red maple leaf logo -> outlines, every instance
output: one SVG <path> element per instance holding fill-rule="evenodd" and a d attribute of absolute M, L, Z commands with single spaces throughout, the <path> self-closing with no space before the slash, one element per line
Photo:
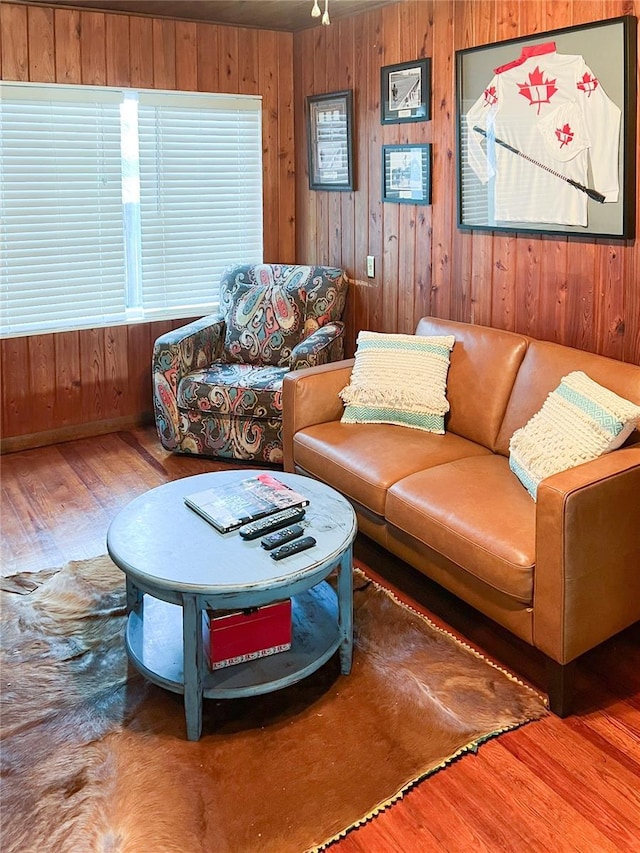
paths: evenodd
<path fill-rule="evenodd" d="M 541 104 L 550 102 L 551 97 L 558 91 L 555 85 L 556 80 L 544 79 L 544 72 L 540 71 L 538 66 L 535 70 L 529 74 L 528 82 L 517 84 L 520 90 L 519 93 L 528 99 L 531 105 L 537 105 L 537 113 L 539 116 Z"/>
<path fill-rule="evenodd" d="M 597 78 L 593 77 L 587 72 L 585 72 L 581 80 L 576 84 L 578 89 L 586 93 L 589 98 L 591 93 L 599 86 Z"/>
<path fill-rule="evenodd" d="M 498 99 L 495 86 L 490 86 L 484 90 L 484 106 L 492 106 L 497 103 Z"/>
<path fill-rule="evenodd" d="M 569 124 L 565 122 L 565 124 L 562 128 L 558 128 L 554 131 L 557 138 L 560 143 L 560 148 L 565 146 L 572 142 L 574 137 L 574 133 L 571 129 Z"/>

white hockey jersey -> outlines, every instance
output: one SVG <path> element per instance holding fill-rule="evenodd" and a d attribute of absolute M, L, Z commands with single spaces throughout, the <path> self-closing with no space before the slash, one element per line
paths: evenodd
<path fill-rule="evenodd" d="M 554 42 L 524 48 L 519 58 L 495 70 L 495 75 L 466 115 L 468 138 L 467 161 L 483 184 L 495 175 L 494 212 L 495 222 L 529 222 L 587 226 L 588 196 L 565 181 L 492 141 L 492 137 L 499 138 L 519 151 L 563 176 L 586 186 L 590 164 L 593 188 L 604 195 L 606 203 L 618 201 L 618 164 L 621 110 L 608 98 L 597 79 L 581 56 L 557 54 Z M 487 155 L 484 148 L 485 136 L 473 128 L 478 127 L 487 134 Z"/>

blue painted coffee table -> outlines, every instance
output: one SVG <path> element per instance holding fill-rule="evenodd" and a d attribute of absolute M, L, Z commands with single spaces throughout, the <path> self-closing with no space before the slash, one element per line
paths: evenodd
<path fill-rule="evenodd" d="M 257 471 L 249 469 L 195 475 L 154 488 L 131 502 L 113 519 L 107 534 L 107 549 L 114 562 L 126 575 L 128 617 L 125 640 L 129 660 L 150 681 L 176 693 L 184 693 L 187 739 L 198 740 L 202 731 L 202 698 L 228 698 L 254 695 L 283 688 L 313 673 L 338 651 L 343 675 L 351 670 L 353 630 L 352 613 L 352 544 L 357 531 L 355 513 L 347 500 L 331 488 L 310 478 L 278 472 L 274 475 L 310 499 L 302 525 L 318 541 L 315 547 L 275 562 L 260 545 L 260 540 L 244 541 L 235 530 L 223 535 L 184 504 L 184 496 L 256 475 Z M 252 608 L 287 598 L 292 598 L 292 649 L 213 671 L 207 665 L 203 635 L 203 611 Z M 338 574 L 335 589 L 326 579 L 336 569 Z"/>

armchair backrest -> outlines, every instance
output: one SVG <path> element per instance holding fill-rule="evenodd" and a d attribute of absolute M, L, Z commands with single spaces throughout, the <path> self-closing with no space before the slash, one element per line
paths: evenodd
<path fill-rule="evenodd" d="M 226 321 L 224 355 L 226 362 L 286 366 L 293 348 L 317 329 L 330 322 L 339 321 L 344 310 L 349 280 L 344 271 L 334 267 L 295 265 L 261 264 L 232 266 L 223 273 L 220 283 L 220 310 Z"/>

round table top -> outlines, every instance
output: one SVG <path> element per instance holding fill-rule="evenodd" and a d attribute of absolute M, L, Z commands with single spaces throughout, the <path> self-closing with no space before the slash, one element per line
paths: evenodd
<path fill-rule="evenodd" d="M 260 544 L 260 538 L 244 541 L 236 530 L 223 534 L 183 503 L 185 496 L 255 476 L 260 473 L 256 468 L 200 474 L 176 480 L 152 489 L 135 499 L 121 510 L 111 523 L 107 536 L 108 551 L 115 563 L 136 582 L 175 591 L 209 594 L 269 589 L 290 584 L 330 561 L 337 561 L 354 540 L 357 530 L 356 516 L 351 504 L 339 493 L 330 487 L 311 478 L 279 471 L 270 473 L 310 499 L 304 519 L 298 523 L 304 527 L 304 535 L 314 536 L 317 545 L 276 562 Z"/>

